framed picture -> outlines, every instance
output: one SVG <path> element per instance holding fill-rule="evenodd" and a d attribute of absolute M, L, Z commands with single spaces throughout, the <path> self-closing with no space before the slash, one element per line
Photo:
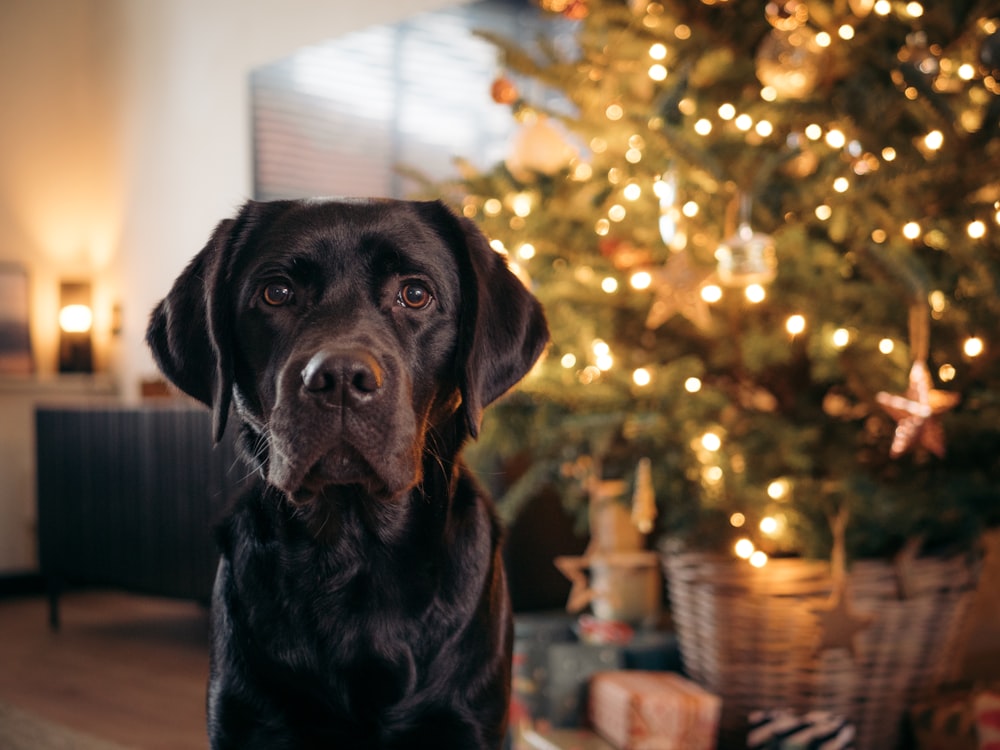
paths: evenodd
<path fill-rule="evenodd" d="M 33 373 L 33 359 L 31 345 L 29 314 L 29 281 L 26 269 L 18 265 L 0 263 L 0 375 L 25 375 Z"/>

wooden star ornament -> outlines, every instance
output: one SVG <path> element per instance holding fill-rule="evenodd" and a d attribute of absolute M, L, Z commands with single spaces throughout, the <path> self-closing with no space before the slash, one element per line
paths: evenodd
<path fill-rule="evenodd" d="M 711 312 L 708 304 L 701 296 L 702 288 L 715 271 L 692 264 L 686 252 L 679 252 L 672 255 L 663 267 L 653 273 L 654 299 L 647 316 L 645 326 L 654 331 L 675 315 L 679 314 L 686 318 L 702 331 L 708 329 L 711 324 Z"/>
<path fill-rule="evenodd" d="M 903 396 L 882 391 L 877 394 L 876 401 L 898 422 L 890 450 L 890 456 L 895 459 L 918 445 L 941 459 L 945 453 L 945 438 L 943 426 L 938 418 L 941 414 L 955 407 L 961 399 L 959 394 L 934 389 L 929 370 L 925 361 L 917 360 L 913 363 L 909 376 L 909 387 Z"/>
<path fill-rule="evenodd" d="M 856 612 L 850 603 L 846 580 L 842 580 L 835 588 L 829 601 L 821 607 L 811 611 L 816 615 L 820 633 L 818 650 L 847 649 L 853 658 L 857 658 L 858 654 L 856 636 L 872 624 L 872 617 Z"/>

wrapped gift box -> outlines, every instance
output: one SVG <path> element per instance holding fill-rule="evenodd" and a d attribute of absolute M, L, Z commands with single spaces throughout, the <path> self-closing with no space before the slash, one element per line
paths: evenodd
<path fill-rule="evenodd" d="M 855 748 L 855 728 L 842 717 L 823 711 L 814 711 L 799 715 L 787 710 L 755 711 L 749 717 L 750 727 L 747 740 L 747 748 L 754 750 L 846 750 Z"/>
<path fill-rule="evenodd" d="M 601 672 L 594 675 L 590 684 L 589 707 L 590 719 L 594 730 L 620 750 L 715 750 L 721 705 L 719 698 L 677 673 L 635 670 Z"/>
<path fill-rule="evenodd" d="M 978 742 L 978 750 L 1000 750 L 1000 690 L 986 689 L 976 693 L 973 699 L 973 709 L 975 717 Z"/>

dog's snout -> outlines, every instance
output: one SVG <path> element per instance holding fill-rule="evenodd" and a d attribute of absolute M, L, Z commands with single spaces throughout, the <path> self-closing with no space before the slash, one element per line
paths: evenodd
<path fill-rule="evenodd" d="M 375 359 L 366 352 L 352 351 L 321 351 L 314 354 L 302 371 L 301 375 L 304 388 L 310 393 L 329 403 L 360 403 L 374 397 L 382 387 L 384 378 L 383 371 Z"/>

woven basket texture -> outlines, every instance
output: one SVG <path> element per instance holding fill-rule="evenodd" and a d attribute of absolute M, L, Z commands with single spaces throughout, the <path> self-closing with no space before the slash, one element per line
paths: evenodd
<path fill-rule="evenodd" d="M 746 748 L 747 714 L 757 709 L 789 709 L 802 713 L 813 710 L 831 711 L 850 720 L 857 730 L 857 750 L 891 750 L 898 746 L 907 708 L 941 684 L 953 680 L 960 663 L 965 628 L 978 577 L 979 560 L 972 556 L 912 559 L 904 565 L 873 561 L 858 561 L 849 568 L 847 589 L 852 612 L 871 619 L 854 637 L 855 654 L 844 648 L 820 649 L 821 623 L 815 611 L 828 605 L 834 588 L 828 562 L 776 558 L 759 570 L 742 561 L 699 554 L 663 554 L 663 568 L 683 663 L 688 676 L 723 699 L 719 749 Z"/>

